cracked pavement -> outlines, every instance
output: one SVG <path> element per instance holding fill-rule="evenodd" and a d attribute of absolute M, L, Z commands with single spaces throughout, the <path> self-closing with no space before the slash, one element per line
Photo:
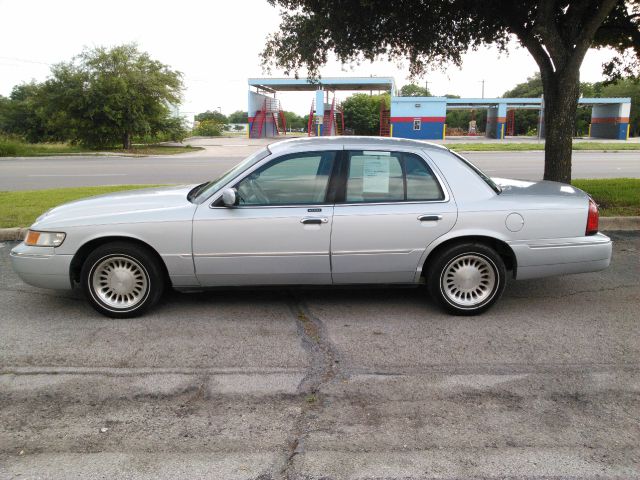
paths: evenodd
<path fill-rule="evenodd" d="M 500 303 L 481 317 L 451 317 L 438 310 L 422 288 L 331 288 L 221 290 L 195 294 L 170 294 L 160 306 L 140 319 L 110 320 L 95 313 L 77 292 L 56 292 L 37 289 L 21 283 L 11 270 L 8 257 L 12 243 L 0 243 L 0 479 L 38 478 L 319 480 L 508 478 L 515 479 L 640 478 L 640 266 L 638 233 L 616 233 L 612 266 L 604 272 L 510 283 Z"/>

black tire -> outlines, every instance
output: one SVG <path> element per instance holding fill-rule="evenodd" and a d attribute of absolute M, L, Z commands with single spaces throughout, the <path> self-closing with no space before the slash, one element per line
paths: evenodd
<path fill-rule="evenodd" d="M 503 260 L 497 252 L 486 245 L 478 243 L 463 243 L 453 245 L 439 253 L 430 263 L 427 269 L 426 281 L 431 296 L 447 311 L 456 315 L 476 315 L 488 310 L 500 297 L 504 290 L 506 282 L 506 268 Z"/>
<path fill-rule="evenodd" d="M 81 268 L 81 284 L 85 294 L 93 308 L 104 315 L 114 318 L 131 318 L 141 315 L 159 301 L 163 293 L 166 282 L 164 272 L 156 256 L 146 248 L 124 241 L 118 241 L 101 245 L 88 255 Z"/>

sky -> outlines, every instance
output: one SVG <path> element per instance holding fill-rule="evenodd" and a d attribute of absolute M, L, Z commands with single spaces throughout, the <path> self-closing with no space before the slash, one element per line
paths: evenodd
<path fill-rule="evenodd" d="M 186 90 L 180 111 L 188 117 L 203 111 L 219 109 L 226 114 L 247 108 L 247 78 L 267 76 L 262 70 L 259 56 L 266 36 L 277 29 L 280 21 L 279 11 L 264 0 L 173 0 L 113 0 L 98 2 L 83 0 L 0 0 L 0 95 L 8 96 L 13 86 L 30 80 L 42 81 L 47 78 L 51 64 L 69 60 L 87 47 L 106 46 L 135 42 L 154 58 L 183 73 Z M 424 85 L 428 81 L 428 87 L 433 95 L 455 94 L 465 97 L 481 97 L 481 80 L 485 80 L 485 97 L 499 96 L 534 74 L 538 69 L 532 57 L 514 41 L 508 55 L 499 55 L 495 48 L 489 47 L 465 54 L 462 68 L 451 66 L 430 72 L 414 82 Z M 394 76 L 398 88 L 410 82 L 407 67 L 386 61 L 356 65 L 344 65 L 332 60 L 321 72 L 321 76 Z M 594 82 L 602 79 L 601 64 L 613 55 L 609 50 L 589 50 L 581 69 L 581 81 Z M 283 108 L 301 114 L 308 113 L 312 99 L 311 92 L 278 94 Z M 284 73 L 274 70 L 269 76 L 284 77 Z M 343 99 L 349 93 L 339 93 L 337 99 Z"/>

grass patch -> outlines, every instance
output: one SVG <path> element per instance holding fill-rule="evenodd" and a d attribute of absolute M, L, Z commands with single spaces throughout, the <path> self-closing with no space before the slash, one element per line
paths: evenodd
<path fill-rule="evenodd" d="M 115 186 L 102 186 L 22 191 L 0 192 L 0 228 L 17 227 L 25 227 L 31 225 L 37 217 L 49 209 L 61 204 L 86 197 L 108 193 L 141 188 L 153 187 L 159 185 L 119 185 Z"/>
<path fill-rule="evenodd" d="M 640 179 L 632 178 L 614 178 L 612 179 L 581 179 L 573 180 L 572 184 L 590 194 L 599 205 L 600 214 L 603 216 L 640 216 Z"/>
<path fill-rule="evenodd" d="M 545 147 L 544 142 L 536 143 L 510 143 L 506 142 L 486 143 L 446 143 L 445 141 L 444 145 L 454 151 L 543 151 Z M 628 150 L 640 150 L 640 143 L 635 143 L 593 142 L 573 142 L 573 150 L 617 151 Z"/>
<path fill-rule="evenodd" d="M 0 138 L 0 157 L 7 157 L 60 155 L 86 152 L 86 149 L 76 145 L 71 145 L 63 143 L 53 143 L 31 144 L 9 139 Z"/>

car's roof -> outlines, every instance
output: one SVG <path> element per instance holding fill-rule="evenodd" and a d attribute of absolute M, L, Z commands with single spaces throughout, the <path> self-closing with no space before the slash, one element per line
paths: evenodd
<path fill-rule="evenodd" d="M 392 148 L 442 149 L 447 149 L 441 145 L 436 144 L 420 140 L 384 137 L 360 136 L 327 136 L 325 137 L 303 137 L 284 140 L 269 144 L 268 149 L 275 153 L 285 151 L 290 149 L 297 150 L 301 148 L 310 147 L 316 148 L 325 146 L 328 148 L 339 148 L 352 146 L 391 149 Z"/>

